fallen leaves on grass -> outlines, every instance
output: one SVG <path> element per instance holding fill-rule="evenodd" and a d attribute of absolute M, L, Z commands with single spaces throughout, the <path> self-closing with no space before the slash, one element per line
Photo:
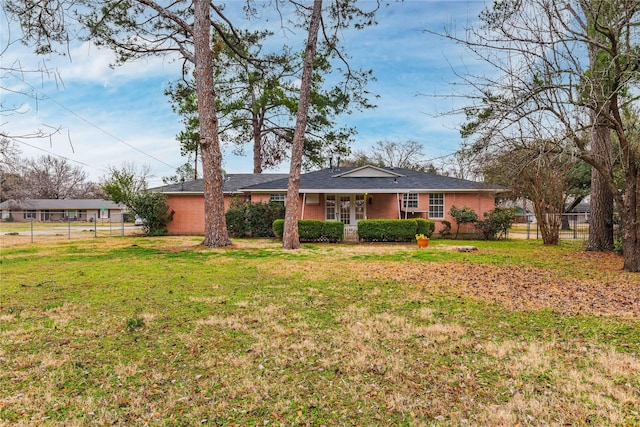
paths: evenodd
<path fill-rule="evenodd" d="M 496 302 L 510 309 L 521 310 L 547 309 L 564 313 L 602 315 L 635 318 L 640 317 L 640 277 L 631 273 L 618 272 L 614 275 L 591 278 L 574 278 L 558 276 L 555 272 L 531 267 L 500 266 L 477 264 L 443 263 L 426 262 L 421 271 L 416 271 L 414 263 L 400 265 L 396 262 L 370 264 L 367 273 L 370 277 L 387 278 L 421 285 L 426 288 L 468 296 L 487 301 Z M 608 269 L 604 262 L 599 269 Z"/>

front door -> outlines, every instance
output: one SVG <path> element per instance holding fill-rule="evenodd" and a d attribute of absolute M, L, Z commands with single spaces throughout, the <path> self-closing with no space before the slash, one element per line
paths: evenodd
<path fill-rule="evenodd" d="M 340 195 L 338 198 L 338 209 L 339 221 L 343 222 L 346 226 L 352 223 L 353 215 L 352 216 L 353 196 L 351 195 Z"/>
<path fill-rule="evenodd" d="M 325 199 L 326 203 L 325 211 L 327 221 L 336 220 L 344 223 L 344 240 L 347 241 L 357 240 L 357 222 L 366 218 L 366 207 L 364 194 L 339 194 L 335 195 L 327 195 Z"/>

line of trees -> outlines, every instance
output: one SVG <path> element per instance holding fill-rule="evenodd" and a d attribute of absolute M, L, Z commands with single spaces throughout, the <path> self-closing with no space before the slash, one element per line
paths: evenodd
<path fill-rule="evenodd" d="M 8 138 L 3 138 L 0 142 L 0 202 L 8 200 L 39 199 L 59 199 L 82 198 L 101 199 L 107 197 L 100 184 L 89 180 L 85 171 L 79 166 L 75 166 L 65 159 L 49 155 L 43 155 L 36 158 L 22 158 L 19 150 Z"/>
<path fill-rule="evenodd" d="M 620 217 L 620 232 L 625 271 L 640 271 L 640 148 L 637 143 L 639 124 L 637 89 L 640 78 L 639 67 L 640 3 L 622 0 L 531 0 L 527 1 L 499 1 L 486 8 L 480 16 L 481 25 L 467 28 L 463 38 L 451 32 L 442 35 L 461 44 L 477 59 L 493 70 L 482 74 L 458 75 L 468 88 L 469 105 L 461 110 L 468 115 L 462 131 L 467 140 L 464 149 L 481 163 L 504 169 L 512 169 L 533 183 L 527 191 L 533 197 L 533 190 L 561 180 L 580 160 L 592 167 L 591 196 L 590 248 L 594 250 L 611 250 L 613 238 L 613 205 Z M 560 209 L 561 201 L 541 192 L 536 197 L 544 211 Z"/>

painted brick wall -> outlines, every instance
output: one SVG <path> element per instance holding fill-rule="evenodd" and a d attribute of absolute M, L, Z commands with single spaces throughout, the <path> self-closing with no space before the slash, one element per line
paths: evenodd
<path fill-rule="evenodd" d="M 169 208 L 175 211 L 173 220 L 168 226 L 169 234 L 202 234 L 204 230 L 204 196 L 192 195 L 168 196 Z M 445 219 L 451 223 L 454 231 L 456 226 L 455 222 L 448 212 L 452 205 L 460 207 L 466 206 L 472 208 L 482 220 L 484 213 L 495 209 L 494 196 L 490 194 L 471 194 L 445 193 Z M 367 218 L 372 219 L 380 219 L 385 218 L 394 219 L 398 218 L 398 199 L 396 194 L 369 194 L 366 199 L 367 209 Z M 325 220 L 325 195 L 319 195 L 319 204 L 304 204 L 304 219 Z M 428 210 L 429 194 L 419 194 L 418 210 Z M 253 194 L 250 199 L 254 202 L 269 202 L 269 194 Z M 298 218 L 302 216 L 303 200 L 301 195 L 299 206 Z M 232 197 L 225 197 L 225 210 L 229 207 Z M 427 213 L 417 213 L 409 216 L 427 218 Z M 440 220 L 436 220 L 436 233 L 442 228 Z M 459 230 L 464 233 L 470 230 Z"/>
<path fill-rule="evenodd" d="M 169 234 L 204 234 L 204 197 L 196 195 L 184 196 L 180 196 L 170 196 L 167 198 L 169 209 L 175 211 L 173 219 L 167 226 Z"/>

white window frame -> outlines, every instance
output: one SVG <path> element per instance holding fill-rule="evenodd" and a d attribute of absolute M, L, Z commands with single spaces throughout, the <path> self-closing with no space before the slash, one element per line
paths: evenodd
<path fill-rule="evenodd" d="M 429 219 L 445 219 L 445 197 L 444 193 L 429 193 Z"/>
<path fill-rule="evenodd" d="M 285 203 L 285 198 L 286 194 L 284 193 L 274 193 L 270 194 L 269 202 L 272 202 Z"/>
<path fill-rule="evenodd" d="M 418 209 L 419 205 L 419 197 L 418 193 L 403 193 L 402 199 L 402 203 L 403 209 Z"/>
<path fill-rule="evenodd" d="M 336 221 L 336 215 L 338 203 L 337 202 L 337 198 L 335 194 L 327 194 L 325 197 L 325 221 Z"/>

